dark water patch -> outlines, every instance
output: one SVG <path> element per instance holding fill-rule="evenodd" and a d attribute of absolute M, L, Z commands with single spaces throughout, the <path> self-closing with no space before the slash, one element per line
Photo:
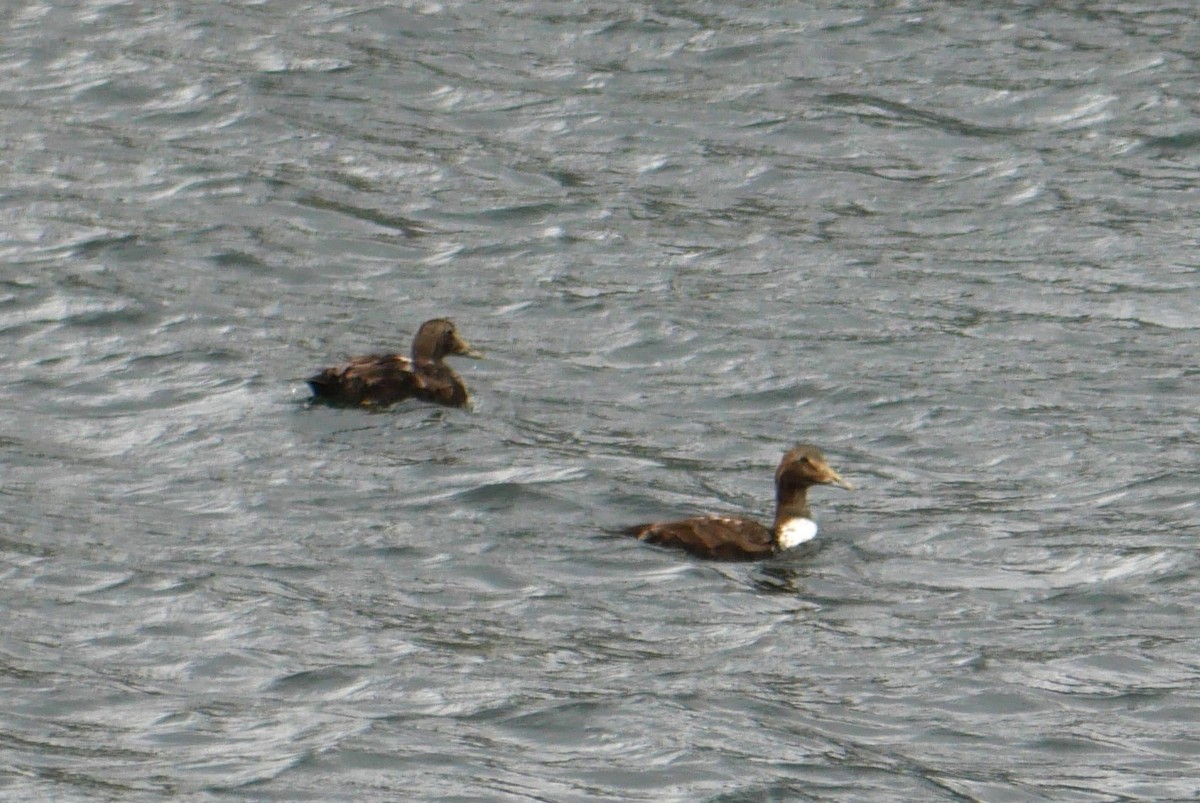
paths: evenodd
<path fill-rule="evenodd" d="M 103 236 L 80 243 L 74 243 L 69 246 L 72 255 L 82 259 L 94 259 L 104 254 L 112 252 L 124 252 L 130 249 L 148 247 L 137 234 Z"/>
<path fill-rule="evenodd" d="M 821 98 L 824 102 L 840 108 L 865 110 L 855 116 L 862 118 L 911 123 L 959 135 L 977 137 L 998 137 L 1015 135 L 1023 133 L 1020 129 L 994 128 L 974 125 L 964 121 L 872 95 L 861 95 L 846 93 L 835 93 Z"/>
<path fill-rule="evenodd" d="M 351 694 L 362 687 L 362 667 L 335 666 L 295 673 L 277 680 L 264 690 L 266 694 L 273 696 L 279 695 L 293 700 L 315 698 L 326 700 Z"/>
<path fill-rule="evenodd" d="M 1143 142 L 1143 146 L 1156 152 L 1157 156 L 1164 158 L 1175 158 L 1200 148 L 1200 131 L 1186 131 L 1180 133 L 1164 136 L 1148 137 Z"/>
<path fill-rule="evenodd" d="M 409 238 L 417 237 L 427 232 L 427 228 L 421 224 L 400 216 L 386 214 L 380 210 L 349 206 L 343 202 L 337 202 L 315 196 L 308 196 L 298 200 L 301 205 L 324 211 L 330 211 L 351 216 L 361 220 L 394 230 Z"/>

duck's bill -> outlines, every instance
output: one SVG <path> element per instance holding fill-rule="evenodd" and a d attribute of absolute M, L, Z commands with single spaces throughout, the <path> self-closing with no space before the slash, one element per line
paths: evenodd
<path fill-rule="evenodd" d="M 458 337 L 454 353 L 457 355 L 477 359 L 483 359 L 483 353 L 473 348 L 469 343 Z"/>
<path fill-rule="evenodd" d="M 854 486 L 834 470 L 830 468 L 827 471 L 825 482 L 828 484 L 837 486 L 849 490 L 854 490 Z"/>

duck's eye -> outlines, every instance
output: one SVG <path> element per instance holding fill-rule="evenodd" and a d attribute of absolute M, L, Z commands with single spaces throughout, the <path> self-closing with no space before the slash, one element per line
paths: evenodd
<path fill-rule="evenodd" d="M 808 456 L 804 456 L 800 458 L 800 463 L 806 466 L 811 466 L 811 461 Z"/>

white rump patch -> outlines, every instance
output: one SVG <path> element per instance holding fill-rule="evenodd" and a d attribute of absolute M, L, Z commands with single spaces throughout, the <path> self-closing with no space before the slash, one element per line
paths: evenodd
<path fill-rule="evenodd" d="M 811 540 L 817 535 L 818 527 L 814 521 L 806 518 L 799 517 L 788 520 L 780 527 L 778 538 L 781 548 L 787 549 L 794 547 Z"/>

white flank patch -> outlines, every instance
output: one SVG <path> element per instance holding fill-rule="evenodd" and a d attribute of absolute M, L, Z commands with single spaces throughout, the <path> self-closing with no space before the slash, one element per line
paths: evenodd
<path fill-rule="evenodd" d="M 806 518 L 794 518 L 787 521 L 780 527 L 779 534 L 780 546 L 785 549 L 791 548 L 811 540 L 817 535 L 818 527 L 814 521 Z"/>

